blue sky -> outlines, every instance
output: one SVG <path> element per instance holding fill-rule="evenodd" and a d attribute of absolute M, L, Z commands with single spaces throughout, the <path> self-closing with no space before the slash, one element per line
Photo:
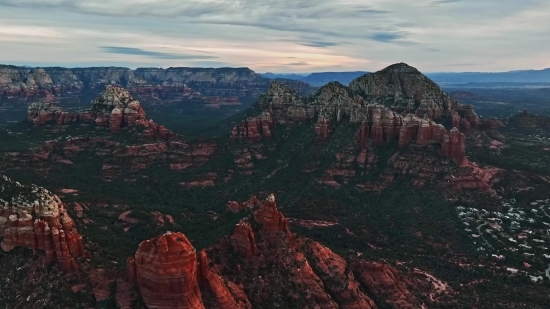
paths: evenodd
<path fill-rule="evenodd" d="M 95 66 L 158 67 L 184 66 L 221 67 L 249 67 L 258 72 L 315 72 L 322 71 L 377 70 L 395 62 L 406 62 L 425 72 L 446 71 L 502 71 L 524 69 L 540 69 L 550 67 L 550 12 L 550 1 L 542 0 L 262 0 L 0 0 L 0 63 L 39 66 Z"/>

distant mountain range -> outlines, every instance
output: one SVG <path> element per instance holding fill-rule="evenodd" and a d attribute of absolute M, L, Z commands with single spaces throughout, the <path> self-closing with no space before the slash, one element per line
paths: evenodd
<path fill-rule="evenodd" d="M 337 81 L 345 85 L 347 85 L 356 78 L 369 73 L 370 72 L 358 71 L 352 72 L 326 72 L 312 73 L 307 75 L 291 74 L 281 74 L 269 73 L 261 74 L 263 77 L 273 79 L 279 78 L 292 79 L 302 81 L 307 83 L 313 86 L 322 86 L 328 83 L 333 81 Z"/>
<path fill-rule="evenodd" d="M 455 73 L 445 72 L 427 73 L 426 75 L 435 82 L 442 83 L 483 83 L 487 82 L 496 83 L 550 83 L 550 68 L 539 70 L 524 70 L 504 72 L 465 72 Z M 337 81 L 345 85 L 350 83 L 354 79 L 370 72 L 358 71 L 352 72 L 328 72 L 312 73 L 308 75 L 295 74 L 287 73 L 283 74 L 267 73 L 261 75 L 269 79 L 281 78 L 299 80 L 308 83 L 313 86 L 321 86 L 332 81 Z"/>

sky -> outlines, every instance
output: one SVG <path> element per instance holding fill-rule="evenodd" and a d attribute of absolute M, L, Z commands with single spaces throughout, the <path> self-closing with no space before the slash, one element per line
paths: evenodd
<path fill-rule="evenodd" d="M 527 69 L 541 69 L 550 67 L 550 0 L 107 0 L 0 0 L 0 63 L 18 65 L 79 67 L 92 66 L 157 67 L 249 67 L 257 72 L 294 73 L 333 71 L 376 71 L 396 62 L 405 62 L 424 72 L 504 71 Z"/>

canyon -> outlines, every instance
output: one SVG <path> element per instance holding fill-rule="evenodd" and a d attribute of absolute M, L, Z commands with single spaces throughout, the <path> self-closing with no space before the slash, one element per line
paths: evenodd
<path fill-rule="evenodd" d="M 98 79 L 94 89 L 100 94 L 85 109 L 67 111 L 45 97 L 29 106 L 26 120 L 6 130 L 8 141 L 30 138 L 24 146 L 1 145 L 0 173 L 37 185 L 22 186 L 6 177 L 2 183 L 0 219 L 1 243 L 0 261 L 8 269 L 29 268 L 24 278 L 9 270 L 0 287 L 9 290 L 9 281 L 20 287 L 5 297 L 11 305 L 40 293 L 24 289 L 26 282 L 36 282 L 42 298 L 47 299 L 52 287 L 74 303 L 59 302 L 69 307 L 168 308 L 398 308 L 467 307 L 522 303 L 512 295 L 529 295 L 529 304 L 543 301 L 519 275 L 510 277 L 505 269 L 520 260 L 524 272 L 536 277 L 543 264 L 527 255 L 506 255 L 510 261 L 495 261 L 473 247 L 462 223 L 455 221 L 454 205 L 465 205 L 497 211 L 503 201 L 512 200 L 528 210 L 533 195 L 550 190 L 550 182 L 545 173 L 545 138 L 520 134 L 545 134 L 547 119 L 525 113 L 510 119 L 479 119 L 472 106 L 460 104 L 414 68 L 401 63 L 353 80 L 348 87 L 334 81 L 308 94 L 280 81 L 272 81 L 249 109 L 217 126 L 224 132 L 211 138 L 186 138 L 151 120 L 141 102 L 157 94 L 144 86 L 136 93 L 137 71 L 104 73 L 119 81 L 113 84 Z M 152 70 L 139 72 L 154 84 L 167 79 L 177 80 L 181 70 Z M 202 81 L 197 68 L 182 88 L 188 94 L 213 82 Z M 227 77 L 215 87 L 249 87 L 256 82 L 249 76 L 246 86 Z M 529 164 L 518 163 L 517 150 L 530 156 Z M 236 103 L 222 95 L 211 104 Z M 51 272 L 52 266 L 65 272 Z M 536 287 L 546 292 L 544 283 Z"/>

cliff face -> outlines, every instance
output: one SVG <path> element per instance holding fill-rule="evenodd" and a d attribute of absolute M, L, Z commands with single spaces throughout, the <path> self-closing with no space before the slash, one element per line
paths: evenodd
<path fill-rule="evenodd" d="M 369 262 L 362 260 L 347 260 L 317 242 L 291 234 L 286 219 L 277 208 L 273 194 L 265 200 L 242 203 L 252 207 L 252 215 L 245 218 L 237 225 L 233 235 L 224 239 L 217 245 L 197 253 L 183 234 L 170 232 L 141 243 L 135 257 L 128 259 L 127 279 L 137 284 L 145 304 L 150 308 L 208 308 L 237 309 L 252 308 L 268 302 L 275 306 L 284 304 L 294 308 L 332 308 L 361 309 L 378 308 L 370 296 L 375 296 L 398 308 L 420 308 L 423 304 L 409 290 L 402 275 L 387 264 Z M 230 205 L 231 211 L 236 210 Z"/>
<path fill-rule="evenodd" d="M 133 94 L 149 98 L 178 99 L 198 97 L 205 100 L 214 100 L 210 97 L 231 97 L 234 105 L 235 97 L 256 97 L 267 90 L 270 80 L 262 77 L 248 68 L 221 68 L 217 69 L 199 68 L 139 68 L 135 70 L 119 67 L 62 68 L 58 67 L 36 68 L 32 69 L 23 67 L 0 65 L 0 96 L 12 97 L 44 97 L 49 93 L 58 96 L 70 93 L 78 93 L 88 89 L 100 88 L 106 85 L 116 84 L 125 87 Z M 298 81 L 284 80 L 282 81 L 290 84 L 305 94 L 312 92 L 313 88 L 307 84 Z"/>
<path fill-rule="evenodd" d="M 218 308 L 225 309 L 240 309 L 251 308 L 250 304 L 247 299 L 240 296 L 243 292 L 232 294 L 229 288 L 236 286 L 224 283 L 224 280 L 210 269 L 210 262 L 204 251 L 197 254 L 196 250 L 182 233 L 168 232 L 153 239 L 142 242 L 133 258 L 129 258 L 127 264 L 127 278 L 138 285 L 142 299 L 148 308 L 167 309 L 205 309 L 201 287 L 213 296 Z"/>
<path fill-rule="evenodd" d="M 5 251 L 10 251 L 17 247 L 24 247 L 34 250 L 40 250 L 45 252 L 47 260 L 56 260 L 61 269 L 68 272 L 78 270 L 74 258 L 85 256 L 82 237 L 75 228 L 73 222 L 58 197 L 45 189 L 34 185 L 24 186 L 11 180 L 5 176 L 0 176 L 0 229 L 2 237 L 1 248 Z"/>
<path fill-rule="evenodd" d="M 136 280 L 143 300 L 149 308 L 198 308 L 203 308 L 198 281 L 198 269 L 196 250 L 182 233 L 167 233 L 141 243 L 133 261 L 130 260 L 129 264 L 135 263 Z"/>

